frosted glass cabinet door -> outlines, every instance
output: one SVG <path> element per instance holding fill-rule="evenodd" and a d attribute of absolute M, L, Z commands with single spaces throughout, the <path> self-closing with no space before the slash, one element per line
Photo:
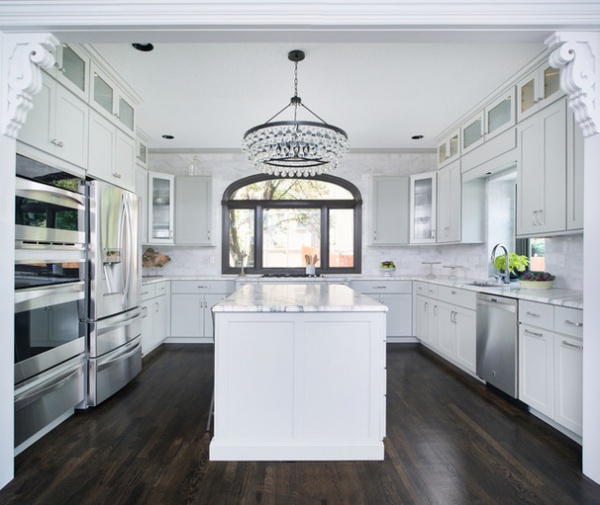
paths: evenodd
<path fill-rule="evenodd" d="M 174 191 L 174 177 L 169 175 L 151 173 L 149 176 L 149 193 L 150 199 L 149 206 L 150 238 L 150 243 L 173 243 Z"/>
<path fill-rule="evenodd" d="M 513 86 L 507 94 L 501 97 L 486 107 L 485 112 L 485 130 L 486 140 L 504 131 L 515 124 L 515 90 Z"/>
<path fill-rule="evenodd" d="M 411 231 L 411 243 L 428 243 L 435 242 L 436 220 L 436 173 L 425 173 L 411 176 Z"/>

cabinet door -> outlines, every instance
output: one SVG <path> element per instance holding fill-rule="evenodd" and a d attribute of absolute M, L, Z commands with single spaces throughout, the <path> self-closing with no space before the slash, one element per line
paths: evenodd
<path fill-rule="evenodd" d="M 455 316 L 456 313 L 453 306 L 445 303 L 438 303 L 439 316 L 438 323 L 439 350 L 449 358 L 454 358 L 456 355 L 456 331 L 455 327 L 456 323 Z"/>
<path fill-rule="evenodd" d="M 45 152 L 52 152 L 51 137 L 52 133 L 52 122 L 54 115 L 56 85 L 53 80 L 42 73 L 42 86 L 40 92 L 33 97 L 33 107 L 28 113 L 26 122 L 23 125 L 19 132 L 18 140 L 31 146 L 39 149 Z"/>
<path fill-rule="evenodd" d="M 454 132 L 442 142 L 438 146 L 438 167 L 443 166 L 455 160 L 459 157 L 460 153 L 460 140 L 461 134 L 460 129 Z"/>
<path fill-rule="evenodd" d="M 461 238 L 461 174 L 460 163 L 454 163 L 442 169 L 438 172 L 437 197 L 437 242 L 441 243 L 448 242 L 459 242 Z"/>
<path fill-rule="evenodd" d="M 154 301 L 151 299 L 141 303 L 141 317 L 142 345 L 142 354 L 145 355 L 152 350 L 153 346 L 153 312 L 151 309 Z"/>
<path fill-rule="evenodd" d="M 572 112 L 568 111 L 567 116 L 568 121 L 567 126 L 567 133 L 568 137 L 567 148 L 567 224 L 567 230 L 583 230 L 584 178 L 584 139 L 582 130 L 574 120 L 574 116 Z"/>
<path fill-rule="evenodd" d="M 423 296 L 415 296 L 415 335 L 424 343 L 429 343 L 429 299 Z"/>
<path fill-rule="evenodd" d="M 173 208 L 174 184 L 174 177 L 170 175 L 153 173 L 149 173 L 149 211 L 148 215 L 149 223 L 149 243 L 158 243 L 169 244 L 173 243 L 174 207 Z"/>
<path fill-rule="evenodd" d="M 202 337 L 204 332 L 204 295 L 200 294 L 183 294 L 173 293 L 171 297 L 172 304 L 171 317 L 171 329 L 170 336 L 175 337 Z"/>
<path fill-rule="evenodd" d="M 209 246 L 213 245 L 212 222 L 212 177 L 175 177 L 175 243 L 182 245 L 194 245 Z"/>
<path fill-rule="evenodd" d="M 144 169 L 136 165 L 136 171 L 135 192 L 138 197 L 138 210 L 140 242 L 144 244 L 148 243 L 148 172 Z"/>
<path fill-rule="evenodd" d="M 507 93 L 488 105 L 485 109 L 485 139 L 486 141 L 498 134 L 515 125 L 515 90 L 513 86 Z"/>
<path fill-rule="evenodd" d="M 389 293 L 389 294 L 379 294 L 379 301 L 388 307 L 387 320 L 387 336 L 399 337 L 400 336 L 412 336 L 412 295 L 408 294 L 399 294 Z"/>
<path fill-rule="evenodd" d="M 55 136 L 53 143 L 56 147 L 56 155 L 61 158 L 80 167 L 86 168 L 87 162 L 89 110 L 87 105 L 69 91 L 60 86 L 56 85 Z"/>
<path fill-rule="evenodd" d="M 59 82 L 82 99 L 87 102 L 89 93 L 89 58 L 82 53 L 76 48 L 63 44 L 57 48 L 57 60 L 54 75 Z"/>
<path fill-rule="evenodd" d="M 410 243 L 431 243 L 435 242 L 436 232 L 436 205 L 437 201 L 436 190 L 436 173 L 429 173 L 411 176 L 410 209 Z"/>
<path fill-rule="evenodd" d="M 113 182 L 114 155 L 116 144 L 116 128 L 106 119 L 94 111 L 91 110 L 89 126 L 89 145 L 88 168 L 88 174 L 93 177 L 99 179 L 109 182 Z"/>
<path fill-rule="evenodd" d="M 208 338 L 214 338 L 214 325 L 213 320 L 212 307 L 214 306 L 222 300 L 228 296 L 225 294 L 205 294 L 204 297 L 204 336 Z"/>
<path fill-rule="evenodd" d="M 114 183 L 130 191 L 134 191 L 135 169 L 135 140 L 118 129 L 116 129 L 115 160 L 113 175 Z"/>
<path fill-rule="evenodd" d="M 373 177 L 373 183 L 371 215 L 371 226 L 370 241 L 371 245 L 390 245 L 407 244 L 409 237 L 408 215 L 409 207 L 409 177 Z"/>
<path fill-rule="evenodd" d="M 428 337 L 428 341 L 432 348 L 439 350 L 440 346 L 440 340 L 439 335 L 440 331 L 439 326 L 440 315 L 439 310 L 439 304 L 437 300 L 431 300 L 430 298 L 429 303 Z"/>
<path fill-rule="evenodd" d="M 543 414 L 553 418 L 554 408 L 554 342 L 552 333 L 538 328 L 520 324 L 519 337 L 519 399 Z"/>
<path fill-rule="evenodd" d="M 169 314 L 170 305 L 169 300 L 169 296 L 165 295 L 153 299 L 153 308 L 154 312 L 153 317 L 154 321 L 153 328 L 153 346 L 155 347 L 161 344 L 168 335 L 169 337 L 169 325 L 170 321 Z"/>
<path fill-rule="evenodd" d="M 578 435 L 582 435 L 582 389 L 583 345 L 581 340 L 555 334 L 555 345 L 554 349 L 555 365 L 555 414 L 554 419 L 559 423 Z"/>
<path fill-rule="evenodd" d="M 464 154 L 483 143 L 484 139 L 484 115 L 482 111 L 465 123 L 461 128 L 462 144 L 462 153 Z"/>
<path fill-rule="evenodd" d="M 456 307 L 455 312 L 454 319 L 456 335 L 456 361 L 469 371 L 475 373 L 476 369 L 476 315 L 475 311 Z"/>

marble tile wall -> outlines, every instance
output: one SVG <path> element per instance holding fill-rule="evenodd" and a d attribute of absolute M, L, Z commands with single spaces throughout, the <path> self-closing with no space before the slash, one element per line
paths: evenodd
<path fill-rule="evenodd" d="M 364 274 L 378 274 L 380 261 L 393 260 L 397 266 L 396 275 L 426 275 L 431 268 L 422 262 L 434 261 L 442 263 L 433 266 L 433 273 L 439 277 L 450 275 L 451 269 L 443 267 L 450 265 L 461 266 L 453 272 L 460 278 L 486 278 L 488 274 L 488 262 L 489 248 L 487 244 L 469 245 L 465 244 L 440 246 L 432 245 L 393 247 L 370 247 L 366 238 L 370 216 L 371 176 L 376 175 L 407 175 L 436 170 L 435 152 L 423 150 L 416 151 L 373 153 L 350 153 L 340 164 L 334 175 L 347 179 L 358 187 L 363 197 L 363 245 L 362 270 Z M 152 152 L 149 158 L 149 170 L 187 176 L 195 156 L 198 160 L 194 165 L 195 175 L 213 175 L 214 226 L 215 244 L 221 244 L 221 198 L 226 188 L 234 181 L 255 174 L 254 170 L 241 153 Z M 155 248 L 169 255 L 172 261 L 162 268 L 146 273 L 171 276 L 186 275 L 219 275 L 221 271 L 221 247 L 184 247 L 163 245 Z M 547 247 L 547 269 L 557 275 L 556 287 L 582 289 L 583 272 L 582 267 L 583 244 L 581 235 L 570 237 L 549 239 Z"/>

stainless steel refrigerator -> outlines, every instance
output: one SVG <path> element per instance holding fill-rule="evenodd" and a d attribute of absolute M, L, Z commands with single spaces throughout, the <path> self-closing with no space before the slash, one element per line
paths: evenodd
<path fill-rule="evenodd" d="M 140 372 L 142 366 L 140 300 L 141 267 L 139 258 L 138 213 L 138 200 L 135 194 L 101 181 L 88 181 L 89 211 L 89 279 L 88 340 L 89 359 L 87 405 L 96 406 L 126 385 Z"/>

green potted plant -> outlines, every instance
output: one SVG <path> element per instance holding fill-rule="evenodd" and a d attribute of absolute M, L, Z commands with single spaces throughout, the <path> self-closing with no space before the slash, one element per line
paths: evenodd
<path fill-rule="evenodd" d="M 509 253 L 508 267 L 511 278 L 517 278 L 519 273 L 525 271 L 529 263 L 528 257 L 524 255 L 519 255 L 513 252 Z M 504 272 L 506 268 L 506 264 L 505 255 L 498 255 L 493 262 L 494 266 L 501 272 Z"/>

